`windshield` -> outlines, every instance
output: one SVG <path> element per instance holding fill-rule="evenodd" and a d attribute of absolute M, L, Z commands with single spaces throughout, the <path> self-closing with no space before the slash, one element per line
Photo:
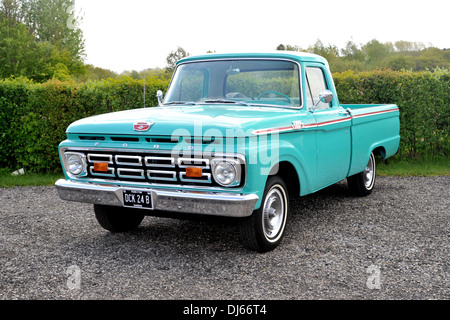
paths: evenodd
<path fill-rule="evenodd" d="M 221 103 L 266 106 L 291 107 L 297 108 L 301 106 L 298 64 L 287 61 L 265 60 L 223 60 L 219 61 L 194 62 L 178 65 L 163 103 L 165 105 L 183 105 Z"/>

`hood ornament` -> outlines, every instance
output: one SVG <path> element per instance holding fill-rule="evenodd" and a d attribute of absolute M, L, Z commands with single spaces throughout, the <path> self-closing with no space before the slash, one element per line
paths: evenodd
<path fill-rule="evenodd" d="M 138 121 L 140 122 L 135 122 L 133 126 L 134 131 L 143 132 L 145 132 L 149 130 L 154 124 L 155 123 L 144 121 Z"/>

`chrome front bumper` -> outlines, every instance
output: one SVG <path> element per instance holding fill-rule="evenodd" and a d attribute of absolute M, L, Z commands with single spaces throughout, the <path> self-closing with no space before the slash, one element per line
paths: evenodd
<path fill-rule="evenodd" d="M 55 185 L 58 191 L 60 198 L 64 200 L 102 205 L 117 206 L 124 206 L 123 189 L 130 190 L 151 192 L 153 205 L 153 210 L 170 211 L 219 216 L 234 217 L 246 217 L 251 215 L 259 198 L 253 194 L 246 195 L 225 193 L 211 192 L 182 191 L 140 188 L 111 186 L 101 185 L 89 183 L 80 183 L 62 179 L 57 181 Z"/>

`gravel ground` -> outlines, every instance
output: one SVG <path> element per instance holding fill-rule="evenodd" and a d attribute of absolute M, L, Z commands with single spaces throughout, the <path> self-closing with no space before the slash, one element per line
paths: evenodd
<path fill-rule="evenodd" d="M 313 195 L 291 201 L 291 216 L 283 243 L 274 251 L 262 255 L 248 251 L 242 247 L 234 220 L 223 219 L 205 220 L 181 220 L 147 217 L 136 231 L 122 234 L 111 234 L 101 228 L 95 219 L 91 205 L 67 202 L 60 200 L 54 187 L 31 187 L 0 190 L 0 300 L 27 299 L 158 299 L 177 300 L 279 299 L 288 300 L 321 299 L 450 299 L 449 265 L 450 229 L 450 177 L 420 178 L 389 178 L 379 177 L 374 192 L 367 198 L 357 198 L 350 195 L 345 183 L 339 183 Z"/>

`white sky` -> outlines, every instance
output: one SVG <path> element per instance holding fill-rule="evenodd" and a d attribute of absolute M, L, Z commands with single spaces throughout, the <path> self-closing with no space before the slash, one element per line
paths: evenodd
<path fill-rule="evenodd" d="M 191 54 L 203 54 L 210 50 L 218 52 L 237 51 L 273 51 L 280 43 L 295 45 L 305 48 L 315 43 L 318 38 L 325 44 L 331 44 L 343 48 L 348 40 L 364 44 L 373 39 L 383 42 L 403 40 L 418 42 L 442 48 L 450 48 L 448 4 L 443 0 L 373 0 L 369 1 L 357 0 L 174 0 L 157 1 L 131 0 L 76 0 L 76 10 L 84 19 L 80 26 L 84 34 L 87 57 L 86 62 L 95 66 L 112 70 L 119 73 L 125 70 L 143 70 L 147 68 L 165 67 L 167 54 L 181 46 Z"/>

